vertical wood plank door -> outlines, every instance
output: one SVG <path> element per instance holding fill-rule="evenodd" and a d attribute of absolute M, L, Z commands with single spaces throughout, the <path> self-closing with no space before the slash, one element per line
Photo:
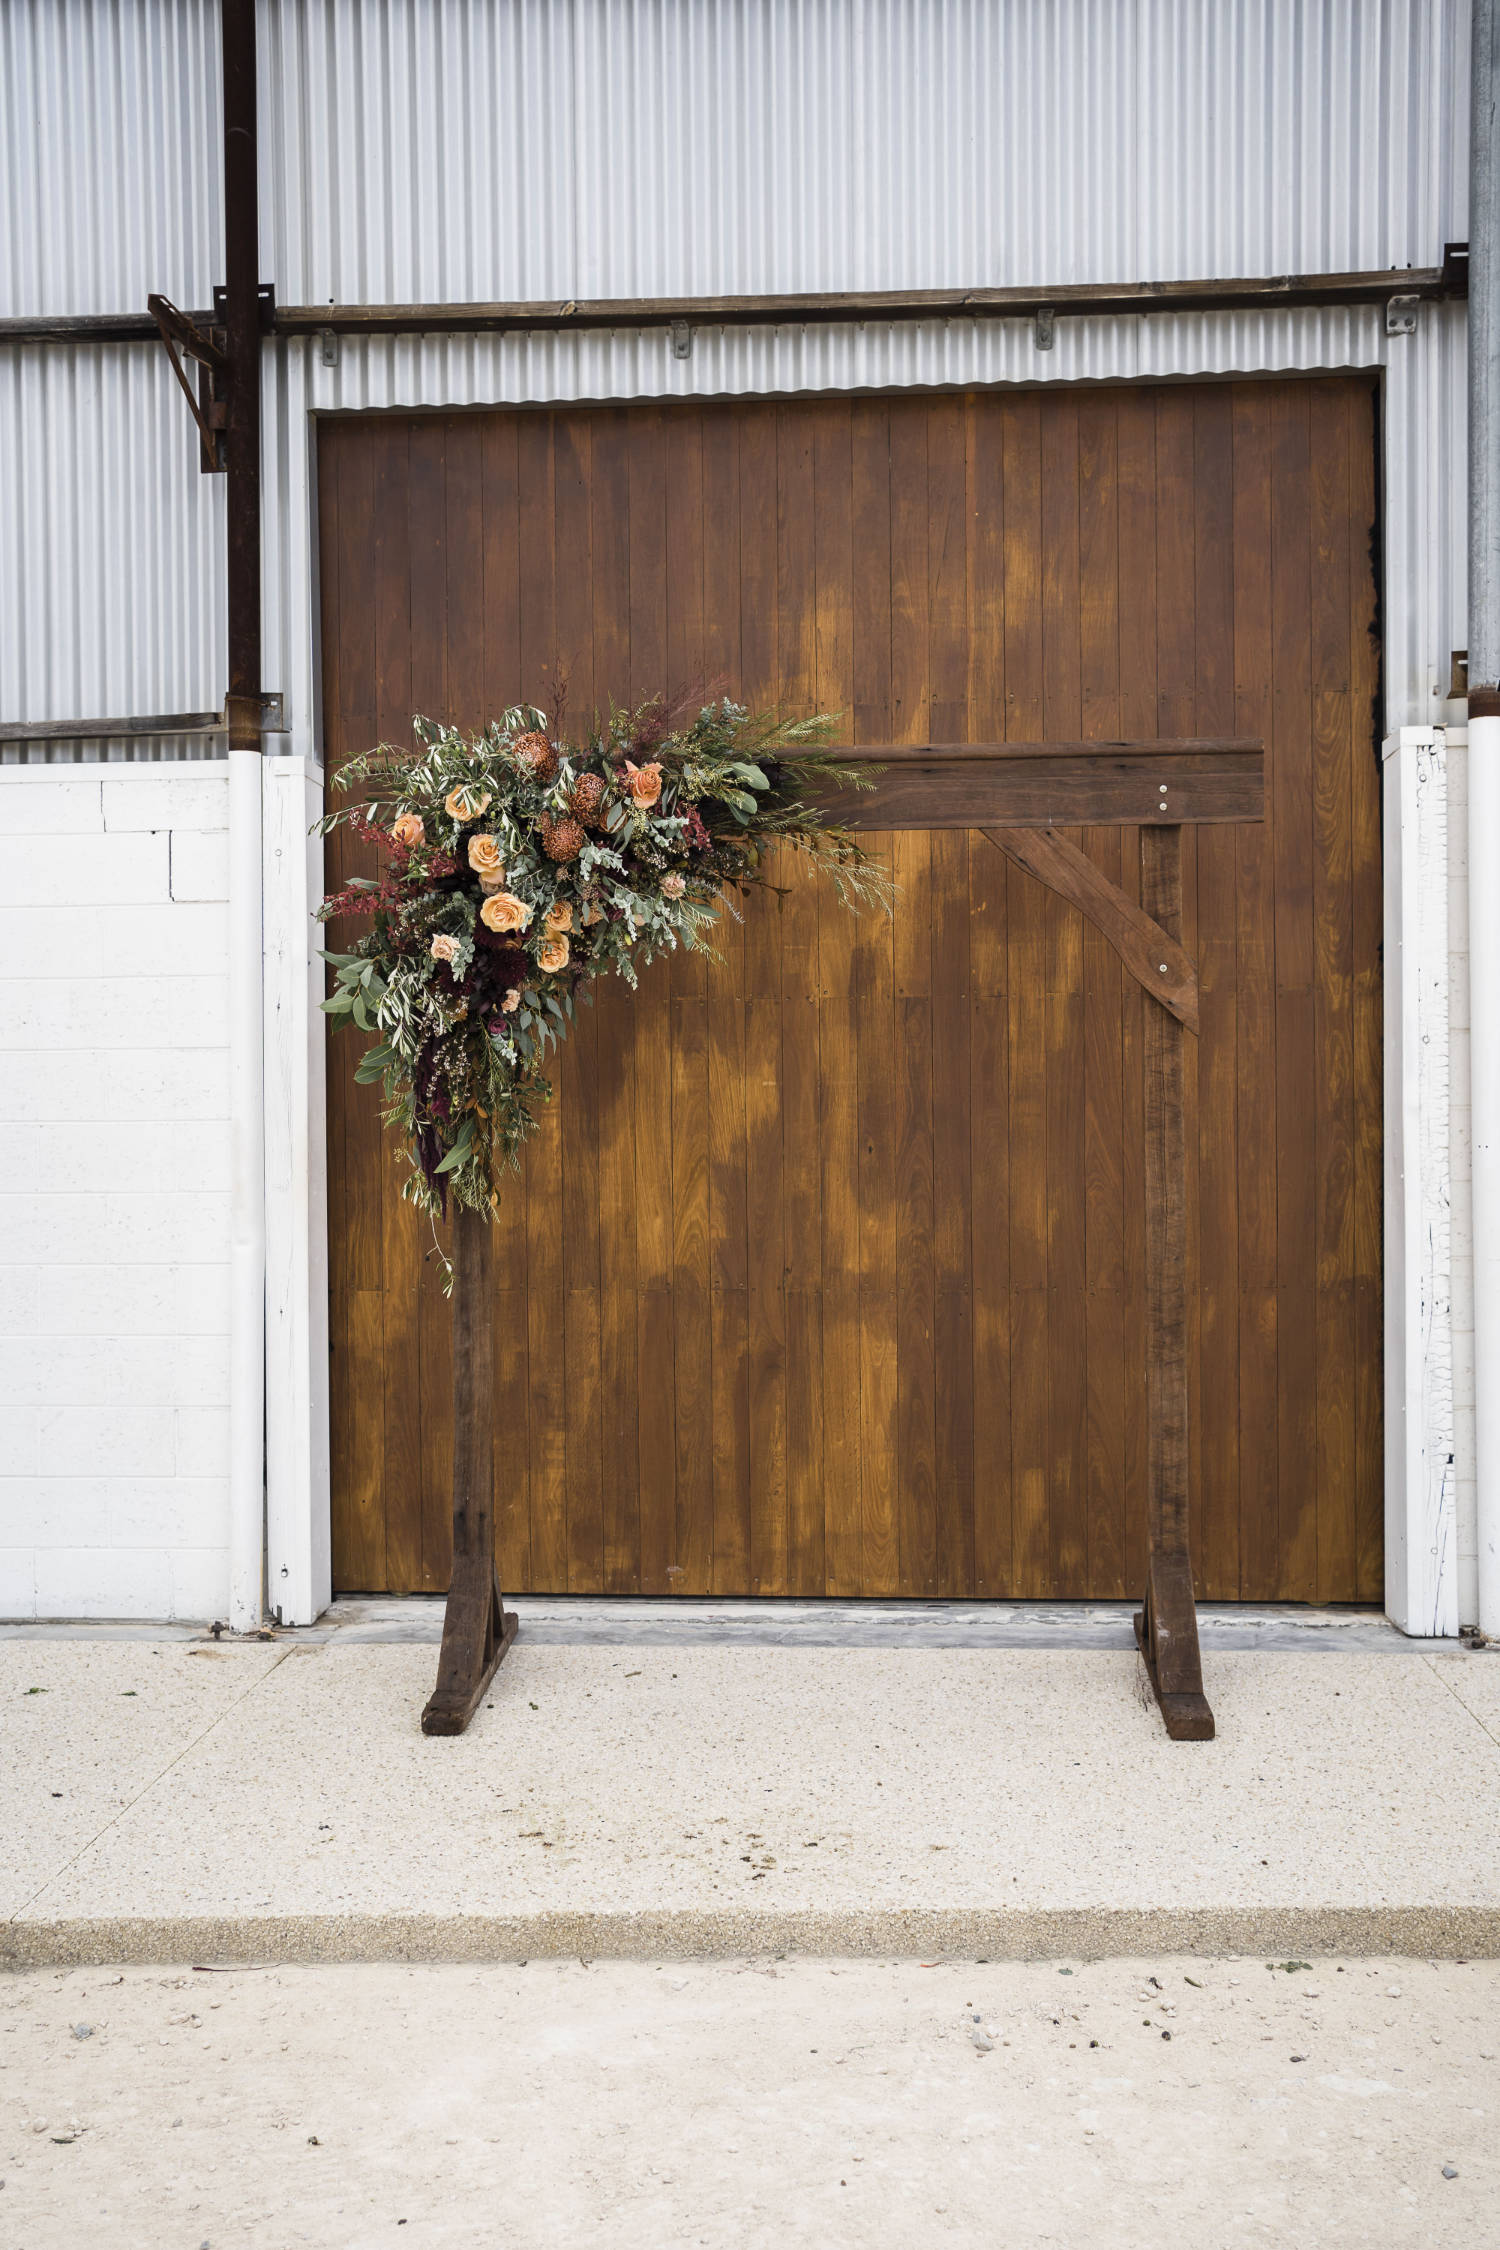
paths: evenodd
<path fill-rule="evenodd" d="M 1267 824 L 1184 832 L 1184 941 L 1201 966 L 1202 1038 L 1187 1043 L 1192 1534 L 1199 1590 L 1209 1599 L 1375 1600 L 1381 1588 L 1381 1006 L 1373 388 L 1354 378 L 328 419 L 319 442 L 324 729 L 330 765 L 428 714 L 469 726 L 566 678 L 569 712 L 686 687 L 844 715 L 842 738 L 869 743 L 1255 734 L 1267 743 Z M 513 1590 L 700 1595 L 1121 1597 L 1144 1582 L 1146 1477 L 1141 996 L 1099 934 L 980 837 L 962 832 L 872 837 L 900 884 L 894 918 L 853 918 L 797 866 L 722 928 L 715 960 L 683 954 L 583 1006 L 523 1172 L 505 1182 L 496 1256 L 496 1524 L 501 1583 Z M 442 1589 L 449 1569 L 449 1320 L 428 1225 L 398 1200 L 399 1171 L 347 1033 L 329 1043 L 334 1579 L 343 1591 Z M 1137 833 L 1097 827 L 1080 840 L 1110 876 L 1138 885 Z M 333 840 L 329 884 L 364 865 L 360 847 Z"/>

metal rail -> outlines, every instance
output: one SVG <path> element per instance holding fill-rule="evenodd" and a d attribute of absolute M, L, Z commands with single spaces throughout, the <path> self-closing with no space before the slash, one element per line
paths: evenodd
<path fill-rule="evenodd" d="M 170 714 L 141 714 L 31 721 L 0 721 L 0 745 L 28 744 L 191 735 L 223 735 L 228 729 L 223 711 Z M 258 729 L 263 735 L 288 732 L 281 692 L 260 695 Z"/>
<path fill-rule="evenodd" d="M 0 744 L 18 744 L 102 740 L 118 738 L 223 733 L 223 716 L 215 712 L 73 719 L 35 722 L 0 722 Z"/>
<path fill-rule="evenodd" d="M 1467 292 L 1467 244 L 1447 245 L 1440 266 L 1345 273 L 1041 287 L 852 292 L 720 297 L 521 301 L 455 304 L 357 305 L 261 305 L 261 331 L 272 336 L 551 332 L 662 326 L 766 326 L 871 321 L 927 321 L 945 319 L 1116 316 L 1205 311 L 1248 311 L 1381 303 L 1395 296 L 1425 300 L 1462 298 Z M 0 343 L 99 342 L 157 342 L 158 328 L 149 313 L 0 319 Z M 207 330 L 223 318 L 211 308 L 188 314 L 194 325 Z"/>

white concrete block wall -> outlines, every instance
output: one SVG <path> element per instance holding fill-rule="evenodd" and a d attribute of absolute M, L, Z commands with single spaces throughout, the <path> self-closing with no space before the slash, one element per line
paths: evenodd
<path fill-rule="evenodd" d="M 226 766 L 207 762 L 175 766 L 9 766 L 0 776 L 0 1617 L 210 1618 L 227 1614 L 227 1393 L 228 1211 Z"/>

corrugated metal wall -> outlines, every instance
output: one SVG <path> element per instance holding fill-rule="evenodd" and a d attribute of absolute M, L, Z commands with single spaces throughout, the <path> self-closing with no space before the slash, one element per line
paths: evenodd
<path fill-rule="evenodd" d="M 617 0 L 262 0 L 263 270 L 283 302 L 683 294 L 1189 277 L 1430 264 L 1464 231 L 1466 5 L 1460 0 Z M 1299 367 L 1387 364 L 1387 683 L 1394 718 L 1424 720 L 1462 621 L 1462 317 L 1429 307 L 1416 338 L 1386 340 L 1378 313 L 1061 322 L 1054 352 L 1037 354 L 1028 322 L 703 333 L 680 363 L 661 334 L 347 344 L 334 371 L 302 344 L 267 353 L 267 685 L 287 690 L 302 741 L 314 710 L 309 409 L 886 384 L 1094 379 Z M 0 348 L 0 592 L 0 716 L 35 718 L 214 705 L 222 693 L 220 486 L 197 475 L 191 431 L 164 365 L 150 348 Z M 0 88 L 8 192 L 0 212 L 0 312 L 138 309 L 150 287 L 201 304 L 219 273 L 218 12 L 212 0 L 15 0 L 0 12 Z"/>
<path fill-rule="evenodd" d="M 131 345 L 0 349 L 0 674 L 0 716 L 37 719 L 216 709 L 224 694 L 224 482 L 197 470 L 197 441 L 164 352 Z M 201 737 L 190 755 L 205 755 Z"/>
<path fill-rule="evenodd" d="M 1342 270 L 1428 263 L 1462 229 L 1466 7 L 1458 0 L 565 0 L 261 0 L 264 264 L 283 301 L 411 301 L 1029 283 Z M 183 304 L 207 303 L 220 245 L 217 9 L 212 0 L 10 0 L 0 15 L 0 93 L 8 187 L 0 222 L 0 312 L 115 311 L 158 287 Z"/>
<path fill-rule="evenodd" d="M 183 306 L 204 305 L 221 266 L 222 227 L 218 7 L 210 0 L 6 0 L 0 11 L 0 157 L 5 190 L 0 199 L 0 315 L 39 315 L 144 310 L 146 292 L 160 289 Z"/>
<path fill-rule="evenodd" d="M 1455 8 L 1438 0 L 712 0 L 610 0 L 477 6 L 466 0 L 388 0 L 355 9 L 276 0 L 267 12 L 270 76 L 282 91 L 283 137 L 268 168 L 277 277 L 287 301 L 527 298 L 1054 282 L 1333 270 L 1430 262 L 1463 203 L 1443 159 L 1464 91 L 1452 69 Z"/>

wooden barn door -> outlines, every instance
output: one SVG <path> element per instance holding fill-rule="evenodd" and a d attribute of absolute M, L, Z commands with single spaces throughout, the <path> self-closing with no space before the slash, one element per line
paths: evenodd
<path fill-rule="evenodd" d="M 1185 941 L 1201 963 L 1203 1036 L 1188 1046 L 1194 1557 L 1206 1598 L 1374 1599 L 1381 1589 L 1380 940 L 1373 390 L 1364 379 L 328 420 L 320 434 L 323 667 L 329 763 L 432 713 L 471 725 L 521 696 L 546 701 L 562 668 L 572 712 L 705 680 L 751 702 L 840 711 L 859 742 L 1258 734 L 1268 744 L 1268 825 L 1185 832 Z M 507 1589 L 701 1594 L 1119 1596 L 1143 1582 L 1141 999 L 1103 940 L 975 833 L 878 838 L 901 885 L 894 920 L 852 920 L 797 870 L 723 930 L 718 963 L 684 955 L 581 1010 L 541 1134 L 505 1195 L 498 1245 L 496 1498 L 500 1576 Z M 449 1327 L 426 1224 L 397 1199 L 397 1170 L 347 1034 L 330 1042 L 334 1578 L 341 1589 L 441 1589 L 449 1547 Z M 1135 833 L 1099 828 L 1082 839 L 1109 874 L 1134 879 Z M 333 843 L 330 883 L 362 862 Z"/>

